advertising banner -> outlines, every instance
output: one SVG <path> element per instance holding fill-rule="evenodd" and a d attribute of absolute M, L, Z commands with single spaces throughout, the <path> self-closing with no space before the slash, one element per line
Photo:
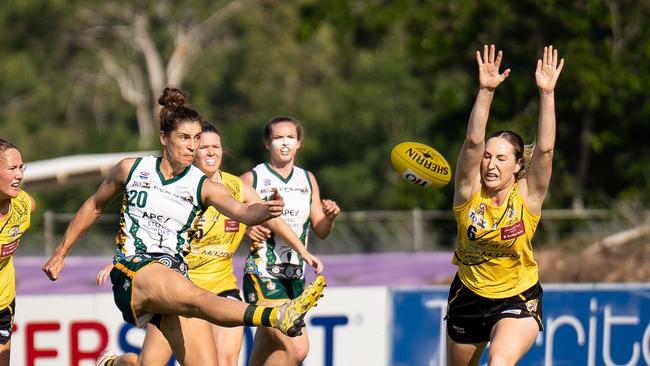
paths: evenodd
<path fill-rule="evenodd" d="M 370 366 L 381 365 L 404 366 L 445 366 L 445 322 L 447 286 L 414 288 L 358 287 L 327 288 L 325 298 L 307 317 L 310 351 L 304 366 Z M 545 330 L 519 365 L 577 365 L 650 365 L 650 285 L 546 285 L 543 305 Z M 123 322 L 110 293 L 69 295 L 19 296 L 16 300 L 15 330 L 12 339 L 11 365 L 40 366 L 92 366 L 97 355 L 107 348 L 117 353 L 140 351 L 144 332 Z M 239 364 L 246 365 L 254 336 L 254 328 L 247 328 Z"/>
<path fill-rule="evenodd" d="M 544 289 L 543 309 L 545 330 L 538 337 L 535 344 L 519 364 L 524 365 L 584 365 L 588 366 L 607 365 L 650 365 L 650 285 L 546 285 Z M 430 287 L 426 288 L 393 290 L 391 366 L 424 366 L 445 365 L 445 318 L 448 287 Z"/>
<path fill-rule="evenodd" d="M 12 337 L 11 365 L 40 366 L 92 366 L 97 356 L 106 348 L 116 353 L 139 352 L 145 332 L 123 322 L 110 293 L 97 294 L 30 296 L 19 296 L 16 300 L 15 330 Z M 311 345 L 309 355 L 303 366 L 364 365 L 386 365 L 388 361 L 388 331 L 387 327 L 388 301 L 388 289 L 382 287 L 371 288 L 326 288 L 324 301 L 311 311 L 306 320 Z M 254 335 L 254 328 L 246 328 L 239 365 L 246 365 Z"/>

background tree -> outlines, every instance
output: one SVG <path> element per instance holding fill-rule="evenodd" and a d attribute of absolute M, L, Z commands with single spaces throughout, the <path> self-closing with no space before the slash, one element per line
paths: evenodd
<path fill-rule="evenodd" d="M 262 125 L 275 114 L 289 114 L 301 120 L 308 131 L 300 163 L 317 174 L 325 196 L 334 196 L 344 209 L 449 209 L 452 186 L 439 190 L 421 190 L 405 184 L 390 167 L 389 151 L 398 141 L 413 140 L 431 144 L 448 158 L 453 168 L 477 88 L 474 51 L 486 43 L 493 43 L 505 51 L 504 64 L 513 72 L 495 97 L 488 129 L 509 128 L 522 132 L 526 141 L 533 142 L 538 113 L 538 96 L 533 77 L 535 62 L 545 44 L 553 44 L 568 61 L 557 89 L 558 136 L 553 177 L 546 207 L 609 207 L 618 199 L 650 205 L 650 146 L 644 138 L 649 135 L 650 30 L 643 21 L 650 18 L 650 1 L 579 0 L 560 6 L 555 2 L 499 0 L 488 2 L 450 0 L 434 1 L 269 0 L 197 1 L 185 5 L 170 1 L 106 1 L 99 5 L 89 1 L 57 2 L 42 0 L 19 0 L 0 4 L 0 129 L 2 136 L 22 144 L 26 161 L 75 153 L 129 151 L 156 145 L 156 96 L 165 84 L 175 84 L 188 92 L 190 102 L 221 129 L 229 152 L 225 168 L 238 174 L 267 157 L 261 141 Z M 84 188 L 38 194 L 43 208 L 67 209 L 79 206 Z"/>
<path fill-rule="evenodd" d="M 134 108 L 138 125 L 140 149 L 152 148 L 152 142 L 156 136 L 154 122 L 160 110 L 157 99 L 166 85 L 172 85 L 180 88 L 195 59 L 204 47 L 219 47 L 217 40 L 220 33 L 220 26 L 226 18 L 236 16 L 249 2 L 242 0 L 235 1 L 214 3 L 205 18 L 204 7 L 189 8 L 187 4 L 181 4 L 171 1 L 158 1 L 147 4 L 141 4 L 130 2 L 105 2 L 100 6 L 93 4 L 81 7 L 77 12 L 77 16 L 84 27 L 81 38 L 84 46 L 97 55 L 97 64 L 102 66 L 98 76 L 111 78 L 116 82 L 122 99 Z M 152 23 L 159 25 L 152 30 Z"/>

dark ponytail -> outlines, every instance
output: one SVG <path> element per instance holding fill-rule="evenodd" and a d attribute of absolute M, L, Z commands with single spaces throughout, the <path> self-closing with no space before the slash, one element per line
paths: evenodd
<path fill-rule="evenodd" d="M 158 98 L 158 103 L 163 106 L 159 114 L 160 120 L 160 128 L 161 132 L 168 134 L 176 129 L 181 123 L 190 122 L 201 123 L 201 118 L 198 112 L 193 109 L 186 106 L 186 95 L 179 89 L 172 87 L 167 87 L 163 90 L 163 94 Z"/>

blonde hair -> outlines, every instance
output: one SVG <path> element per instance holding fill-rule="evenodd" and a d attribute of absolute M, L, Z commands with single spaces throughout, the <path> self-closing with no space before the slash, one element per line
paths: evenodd
<path fill-rule="evenodd" d="M 515 179 L 518 180 L 524 177 L 527 173 L 529 169 L 535 145 L 534 143 L 532 144 L 528 144 L 524 146 L 524 150 L 521 159 L 520 157 L 521 163 L 521 168 L 515 175 Z"/>

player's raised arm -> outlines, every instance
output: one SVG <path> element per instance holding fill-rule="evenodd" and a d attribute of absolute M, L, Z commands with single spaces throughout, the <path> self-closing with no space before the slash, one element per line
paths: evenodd
<path fill-rule="evenodd" d="M 558 60 L 558 51 L 551 46 L 546 46 L 543 52 L 542 58 L 537 61 L 535 76 L 540 95 L 540 110 L 537 137 L 528 171 L 523 181 L 527 184 L 527 205 L 534 213 L 539 214 L 549 185 L 552 171 L 552 164 L 556 133 L 556 124 L 554 91 L 557 80 L 564 66 L 564 58 Z"/>
<path fill-rule="evenodd" d="M 476 58 L 478 66 L 479 82 L 479 90 L 470 116 L 466 135 L 457 163 L 455 181 L 454 205 L 463 204 L 480 188 L 480 164 L 485 144 L 485 135 L 489 112 L 495 90 L 509 75 L 511 69 L 506 69 L 503 73 L 499 72 L 503 55 L 502 50 L 497 53 L 494 45 L 484 45 L 482 55 L 480 51 L 476 51 Z"/>
<path fill-rule="evenodd" d="M 42 268 L 50 280 L 54 281 L 58 279 L 60 274 L 64 267 L 64 258 L 77 241 L 95 222 L 103 213 L 109 202 L 118 194 L 124 190 L 124 183 L 134 162 L 133 158 L 126 158 L 112 168 L 109 174 L 104 180 L 94 194 L 87 199 L 77 212 L 70 223 L 61 241 L 54 251 L 51 257 Z"/>

